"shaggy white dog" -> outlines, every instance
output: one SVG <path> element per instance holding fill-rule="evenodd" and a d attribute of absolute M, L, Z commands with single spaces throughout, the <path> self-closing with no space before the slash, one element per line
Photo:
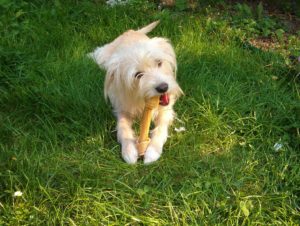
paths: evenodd
<path fill-rule="evenodd" d="M 122 157 L 128 163 L 132 164 L 136 162 L 138 158 L 138 152 L 136 146 L 136 140 L 132 125 L 134 119 L 140 117 L 143 111 L 146 99 L 155 96 L 160 96 L 160 105 L 155 111 L 153 119 L 155 127 L 151 134 L 151 141 L 144 155 L 144 163 L 150 163 L 157 160 L 161 155 L 164 143 L 166 142 L 168 135 L 168 128 L 174 117 L 173 105 L 182 92 L 176 81 L 176 57 L 172 47 L 167 39 L 155 37 L 151 39 L 145 35 L 157 26 L 160 21 L 156 21 L 141 29 L 136 31 L 130 30 L 117 37 L 114 41 L 101 47 L 96 48 L 90 55 L 98 65 L 106 70 L 106 74 L 104 88 L 104 96 L 109 98 L 117 118 L 117 135 L 122 147 Z"/>

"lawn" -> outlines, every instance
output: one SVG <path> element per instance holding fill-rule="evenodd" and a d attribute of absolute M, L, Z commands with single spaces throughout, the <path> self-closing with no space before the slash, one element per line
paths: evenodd
<path fill-rule="evenodd" d="M 285 58 L 277 52 L 249 48 L 238 40 L 240 30 L 232 28 L 226 23 L 218 23 L 203 13 L 166 10 L 161 11 L 138 1 L 132 5 L 109 7 L 99 1 L 57 1 L 42 4 L 42 1 L 18 2 L 3 1 L 1 20 L 0 120 L 0 225 L 218 225 L 296 225 L 300 223 L 300 100 L 299 79 L 285 63 Z M 166 143 L 162 157 L 158 162 L 150 165 L 139 164 L 129 165 L 122 160 L 115 130 L 116 123 L 109 104 L 105 102 L 103 95 L 104 72 L 85 55 L 93 49 L 110 41 L 127 29 L 141 27 L 157 19 L 162 21 L 150 36 L 162 36 L 170 39 L 176 51 L 178 63 L 178 81 L 185 93 L 175 105 L 178 119 L 170 129 L 170 137 Z M 185 127 L 186 131 L 177 133 L 174 128 Z"/>

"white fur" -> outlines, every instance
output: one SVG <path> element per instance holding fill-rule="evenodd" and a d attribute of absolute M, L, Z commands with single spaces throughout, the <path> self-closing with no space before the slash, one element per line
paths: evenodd
<path fill-rule="evenodd" d="M 145 34 L 152 30 L 158 24 L 158 20 L 141 29 L 136 31 L 130 30 L 117 37 L 114 41 L 101 47 L 96 48 L 90 55 L 100 67 L 106 70 L 106 74 L 104 88 L 104 96 L 109 99 L 113 107 L 118 120 L 117 125 L 118 140 L 122 146 L 122 157 L 128 163 L 132 164 L 136 162 L 138 158 L 136 146 L 136 138 L 132 126 L 133 120 L 140 117 L 144 108 L 146 99 L 155 96 L 160 95 L 155 88 L 163 83 L 167 83 L 169 87 L 167 91 L 171 102 L 166 106 L 160 106 L 155 110 L 154 119 L 155 128 L 152 134 L 150 143 L 146 151 L 144 158 L 144 163 L 150 163 L 159 159 L 162 152 L 163 146 L 167 139 L 168 133 L 168 128 L 172 121 L 174 116 L 173 105 L 182 92 L 176 81 L 176 69 L 177 71 L 176 57 L 173 48 L 167 39 L 156 37 L 151 39 Z M 134 76 L 138 72 L 143 72 L 143 76 L 139 79 Z"/>

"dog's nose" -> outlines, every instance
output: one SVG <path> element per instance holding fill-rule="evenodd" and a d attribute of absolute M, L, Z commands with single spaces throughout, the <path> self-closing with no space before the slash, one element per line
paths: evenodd
<path fill-rule="evenodd" d="M 157 92 L 162 93 L 166 92 L 168 89 L 168 84 L 166 83 L 162 83 L 154 89 L 158 90 L 157 91 Z"/>

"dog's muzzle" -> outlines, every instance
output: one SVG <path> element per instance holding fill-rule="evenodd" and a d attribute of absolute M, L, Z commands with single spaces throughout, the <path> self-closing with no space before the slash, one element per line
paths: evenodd
<path fill-rule="evenodd" d="M 158 90 L 156 91 L 160 93 L 165 93 L 168 89 L 168 84 L 166 83 L 162 83 L 154 89 Z"/>

